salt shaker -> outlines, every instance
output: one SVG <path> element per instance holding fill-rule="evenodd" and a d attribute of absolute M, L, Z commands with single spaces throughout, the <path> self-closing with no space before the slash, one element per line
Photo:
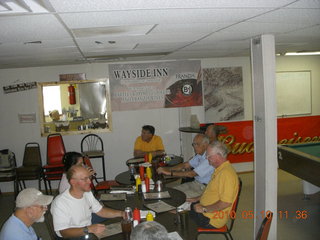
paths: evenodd
<path fill-rule="evenodd" d="M 163 189 L 163 185 L 161 180 L 158 180 L 156 183 L 156 191 L 161 192 Z"/>

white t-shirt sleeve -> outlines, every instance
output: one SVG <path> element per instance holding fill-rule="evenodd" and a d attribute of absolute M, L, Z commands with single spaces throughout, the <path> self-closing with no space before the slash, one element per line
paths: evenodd
<path fill-rule="evenodd" d="M 67 205 L 60 204 L 60 201 L 56 201 L 58 200 L 57 198 L 55 202 L 54 200 L 51 207 L 51 212 L 53 219 L 54 230 L 56 231 L 57 235 L 61 237 L 59 231 L 68 228 L 69 225 L 70 227 L 70 218 Z"/>
<path fill-rule="evenodd" d="M 91 191 L 84 194 L 88 196 L 85 197 L 87 197 L 91 204 L 93 214 L 94 213 L 95 213 L 99 212 L 102 208 L 103 207 L 100 203 L 94 196 L 92 192 Z"/>

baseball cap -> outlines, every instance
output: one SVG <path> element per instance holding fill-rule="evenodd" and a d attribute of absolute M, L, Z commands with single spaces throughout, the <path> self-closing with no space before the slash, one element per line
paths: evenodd
<path fill-rule="evenodd" d="M 33 188 L 26 188 L 19 193 L 16 199 L 16 207 L 19 208 L 29 207 L 35 205 L 48 205 L 52 202 L 53 198 L 53 196 L 46 195 L 42 194 L 42 192 L 37 189 Z"/>

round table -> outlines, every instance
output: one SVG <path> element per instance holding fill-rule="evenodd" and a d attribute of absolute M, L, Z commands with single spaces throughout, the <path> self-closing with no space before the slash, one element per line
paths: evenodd
<path fill-rule="evenodd" d="M 167 162 L 167 166 L 173 166 L 183 162 L 183 158 L 179 156 L 172 154 L 168 154 L 167 157 L 168 155 L 171 159 L 171 160 Z M 144 158 L 131 158 L 126 161 L 126 165 L 129 166 L 130 164 L 134 164 L 135 166 L 139 165 L 139 164 L 144 162 Z M 157 157 L 153 159 L 160 161 L 161 159 L 161 157 Z"/>
<path fill-rule="evenodd" d="M 145 204 L 157 202 L 159 200 L 145 200 L 143 197 L 142 193 L 137 193 L 137 192 L 134 194 L 127 194 L 127 199 L 123 201 L 103 201 L 104 205 L 111 208 L 119 210 L 124 210 L 126 206 L 127 207 L 131 207 L 133 209 L 136 207 L 143 210 L 147 210 L 147 208 L 143 205 Z M 164 188 L 164 191 L 168 191 L 171 197 L 172 198 L 164 199 L 160 199 L 164 202 L 174 207 L 178 207 L 186 201 L 186 194 L 178 190 L 171 188 Z"/>
<path fill-rule="evenodd" d="M 133 180 L 131 176 L 130 171 L 126 171 L 119 174 L 115 177 L 116 182 L 120 184 L 120 185 L 124 185 L 128 186 L 131 185 L 135 185 L 135 180 Z M 165 184 L 175 181 L 181 177 L 162 176 L 159 175 L 158 179 L 163 180 L 161 181 Z"/>
<path fill-rule="evenodd" d="M 176 214 L 169 212 L 163 212 L 161 213 L 157 213 L 154 220 L 165 226 L 168 232 L 178 232 L 181 237 L 185 240 L 192 240 L 196 239 L 197 233 L 197 225 L 193 222 L 187 213 L 187 218 L 186 225 L 176 224 L 175 222 Z M 144 205 L 146 203 L 153 203 L 159 200 L 144 200 L 142 193 L 136 193 L 131 195 L 127 194 L 127 199 L 124 201 L 103 201 L 104 205 L 114 209 L 123 210 L 127 207 L 131 207 L 133 209 L 136 207 L 142 210 L 148 210 Z M 163 201 L 172 206 L 177 207 L 184 203 L 186 199 L 186 195 L 182 192 L 178 190 L 170 188 L 165 188 L 164 191 L 169 191 L 171 198 L 167 199 L 160 199 Z M 122 240 L 123 238 L 122 234 L 118 234 L 101 239 L 105 240 Z M 118 219 L 110 219 L 103 223 L 107 224 L 122 221 Z"/>

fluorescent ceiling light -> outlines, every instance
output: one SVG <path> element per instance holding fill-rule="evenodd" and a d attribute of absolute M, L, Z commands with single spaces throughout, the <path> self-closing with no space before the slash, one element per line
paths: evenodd
<path fill-rule="evenodd" d="M 295 56 L 310 55 L 320 55 L 320 51 L 316 51 L 318 52 L 291 52 L 285 53 L 285 56 Z"/>

